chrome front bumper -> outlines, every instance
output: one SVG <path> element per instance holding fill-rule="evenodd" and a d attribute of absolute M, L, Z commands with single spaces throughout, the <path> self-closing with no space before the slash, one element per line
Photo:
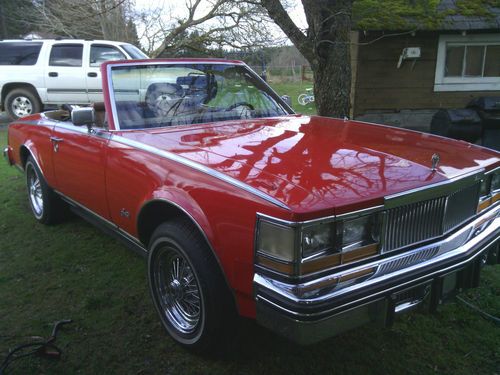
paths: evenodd
<path fill-rule="evenodd" d="M 298 343 L 307 344 L 316 342 L 369 322 L 376 322 L 386 326 L 391 324 L 397 314 L 424 304 L 432 310 L 458 290 L 477 286 L 482 265 L 488 263 L 498 263 L 500 257 L 497 240 L 500 236 L 500 202 L 458 230 L 441 240 L 403 253 L 388 257 L 302 283 L 289 284 L 258 273 L 254 274 L 254 292 L 257 310 L 257 321 L 262 325 Z M 356 279 L 349 276 L 366 273 L 370 269 L 371 274 L 361 279 Z M 338 281 L 349 280 L 346 284 Z"/>

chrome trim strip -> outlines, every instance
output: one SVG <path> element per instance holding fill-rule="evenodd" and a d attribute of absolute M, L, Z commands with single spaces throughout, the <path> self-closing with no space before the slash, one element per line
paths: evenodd
<path fill-rule="evenodd" d="M 500 166 L 497 167 L 485 172 L 485 175 L 489 175 L 497 172 L 500 172 Z"/>
<path fill-rule="evenodd" d="M 448 194 L 453 191 L 460 188 L 469 186 L 479 182 L 484 176 L 484 168 L 464 175 L 457 176 L 451 179 L 422 187 L 398 193 L 384 197 L 384 207 L 388 209 L 420 201 L 431 199 Z"/>
<path fill-rule="evenodd" d="M 132 242 L 147 254 L 147 251 L 142 244 L 138 239 L 122 229 L 112 222 L 91 210 L 69 197 L 59 191 L 54 189 L 54 193 L 55 191 L 63 199 L 71 205 L 75 206 L 83 210 L 89 214 L 95 217 L 109 226 L 120 234 L 128 240 Z"/>
<path fill-rule="evenodd" d="M 466 254 L 486 239 L 488 244 L 483 244 L 482 248 L 486 248 L 499 238 L 500 214 L 500 203 L 460 230 L 444 240 L 413 250 L 412 253 L 417 253 L 439 245 L 443 250 L 431 259 L 376 277 L 327 293 L 308 298 L 297 297 L 297 292 L 301 289 L 311 290 L 320 292 L 320 286 L 336 280 L 346 275 L 372 268 L 377 268 L 385 264 L 396 261 L 400 258 L 411 256 L 411 252 L 372 262 L 335 274 L 328 275 L 312 281 L 300 284 L 289 284 L 277 281 L 256 273 L 254 277 L 254 286 L 257 292 L 257 298 L 259 298 L 258 292 L 260 288 L 267 290 L 289 301 L 306 306 L 320 304 L 379 283 L 402 276 L 407 273 L 428 267 L 440 262 L 450 260 L 458 256 Z M 482 252 L 478 251 L 467 259 L 436 271 L 397 285 L 390 289 L 397 288 L 421 280 L 426 279 L 435 275 L 461 266 L 477 256 Z M 389 290 L 389 289 L 349 303 L 340 307 L 356 304 L 365 299 L 374 297 Z M 455 248 L 449 245 L 455 240 L 460 240 L 461 236 L 466 238 L 465 242 Z M 479 229 L 483 229 L 479 234 L 474 233 Z M 321 311 L 322 314 L 330 311 Z"/>
<path fill-rule="evenodd" d="M 109 140 L 151 153 L 184 165 L 201 172 L 237 187 L 261 198 L 277 206 L 287 210 L 291 210 L 288 206 L 267 194 L 253 187 L 234 178 L 210 168 L 206 166 L 170 152 L 166 151 L 120 136 L 113 134 Z"/>
<path fill-rule="evenodd" d="M 318 224 L 331 222 L 339 220 L 343 220 L 350 219 L 360 216 L 366 215 L 380 211 L 384 209 L 384 205 L 380 205 L 374 206 L 368 208 L 346 213 L 338 215 L 334 215 L 303 221 L 291 221 L 274 217 L 257 211 L 257 217 L 268 221 L 273 223 L 291 227 L 306 226 L 312 224 Z"/>

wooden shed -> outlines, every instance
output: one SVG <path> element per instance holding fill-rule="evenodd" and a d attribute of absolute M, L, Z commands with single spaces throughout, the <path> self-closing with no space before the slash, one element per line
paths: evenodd
<path fill-rule="evenodd" d="M 438 7 L 438 11 L 447 14 L 437 25 L 429 26 L 416 24 L 404 30 L 358 30 L 353 51 L 354 77 L 352 98 L 353 102 L 352 111 L 355 118 L 367 121 L 386 123 L 392 125 L 423 129 L 429 125 L 433 114 L 440 108 L 463 108 L 474 98 L 480 96 L 500 96 L 500 9 L 489 6 L 485 10 L 485 14 L 480 16 L 462 15 L 456 12 L 456 0 L 443 0 Z"/>

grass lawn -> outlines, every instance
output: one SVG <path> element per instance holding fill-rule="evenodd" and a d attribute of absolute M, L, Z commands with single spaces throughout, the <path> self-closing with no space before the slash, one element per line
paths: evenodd
<path fill-rule="evenodd" d="M 52 322 L 63 319 L 73 319 L 74 323 L 61 329 L 57 343 L 64 352 L 60 361 L 28 357 L 15 362 L 9 374 L 211 374 L 223 375 L 244 374 L 387 374 L 500 374 L 500 327 L 459 303 L 443 306 L 436 315 L 416 314 L 404 316 L 390 329 L 363 327 L 310 347 L 298 347 L 268 332 L 250 321 L 242 321 L 237 332 L 239 342 L 224 359 L 209 359 L 190 354 L 173 343 L 161 327 L 148 294 L 145 261 L 79 218 L 74 218 L 63 224 L 48 227 L 37 223 L 31 214 L 26 197 L 23 176 L 14 168 L 10 168 L 0 162 L 0 363 L 11 347 L 29 340 L 32 335 L 49 336 Z M 481 287 L 466 293 L 466 297 L 491 314 L 500 316 L 500 265 L 484 269 Z M 0 128 L 0 147 L 6 145 L 6 131 Z"/>
<path fill-rule="evenodd" d="M 305 106 L 299 105 L 297 99 L 300 94 L 305 93 L 305 89 L 313 87 L 312 83 L 308 82 L 303 83 L 299 82 L 291 82 L 287 83 L 270 83 L 270 86 L 280 95 L 287 95 L 291 97 L 292 107 L 297 113 L 301 113 L 307 115 L 316 115 L 316 108 L 314 103 L 309 104 Z"/>

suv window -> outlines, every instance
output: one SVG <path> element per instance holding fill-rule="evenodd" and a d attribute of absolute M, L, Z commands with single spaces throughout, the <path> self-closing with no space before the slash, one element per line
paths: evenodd
<path fill-rule="evenodd" d="M 123 53 L 122 53 L 116 48 L 112 46 L 106 45 L 95 45 L 95 44 L 91 46 L 90 55 L 90 66 L 95 67 L 100 66 L 100 64 L 106 61 L 127 59 L 126 58 Z"/>
<path fill-rule="evenodd" d="M 2 42 L 0 45 L 0 65 L 35 65 L 38 59 L 39 53 L 42 46 L 42 42 Z"/>
<path fill-rule="evenodd" d="M 134 59 L 148 59 L 149 57 L 143 53 L 140 49 L 133 45 L 129 44 L 122 44 L 121 47 Z"/>
<path fill-rule="evenodd" d="M 83 44 L 56 44 L 58 45 L 53 45 L 50 56 L 49 63 L 50 66 L 57 66 L 78 67 L 82 66 Z"/>

